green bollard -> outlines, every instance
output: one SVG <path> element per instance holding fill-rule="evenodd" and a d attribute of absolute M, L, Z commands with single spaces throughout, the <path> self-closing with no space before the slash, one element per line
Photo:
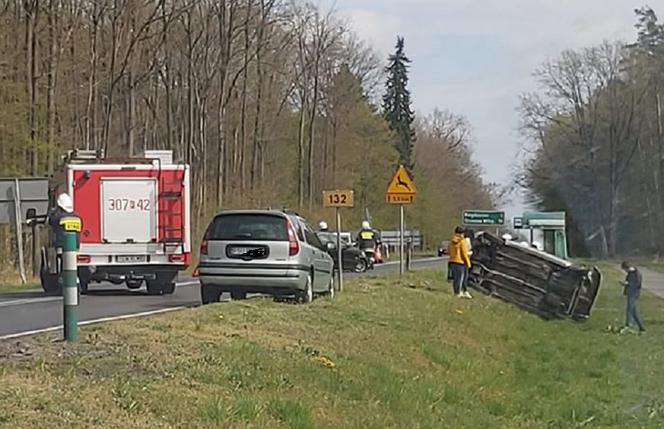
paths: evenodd
<path fill-rule="evenodd" d="M 64 305 L 63 310 L 63 324 L 65 341 L 70 342 L 78 342 L 78 309 L 79 295 L 77 281 L 77 232 L 66 231 L 64 234 L 63 261 L 62 267 L 63 283 L 63 301 Z"/>

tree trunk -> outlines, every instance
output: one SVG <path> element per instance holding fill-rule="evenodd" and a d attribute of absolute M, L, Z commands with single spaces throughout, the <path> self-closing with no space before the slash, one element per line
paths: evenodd
<path fill-rule="evenodd" d="M 49 31 L 49 51 L 48 74 L 47 105 L 47 171 L 50 176 L 54 170 L 55 146 L 55 122 L 56 118 L 55 105 L 55 97 L 57 77 L 58 62 L 59 54 L 58 56 L 57 36 L 58 32 L 56 26 L 57 24 L 55 0 L 49 0 L 48 27 Z"/>
<path fill-rule="evenodd" d="M 262 57 L 261 53 L 266 22 L 265 21 L 265 6 L 264 1 L 261 1 L 261 21 L 258 25 L 255 56 L 256 56 L 256 74 L 257 78 L 256 87 L 256 101 L 254 123 L 252 151 L 251 178 L 250 178 L 252 191 L 257 189 L 257 178 L 259 166 L 259 147 L 263 136 L 260 132 L 261 110 L 263 86 Z"/>
<path fill-rule="evenodd" d="M 248 72 L 250 57 L 249 53 L 250 45 L 250 21 L 252 10 L 252 0 L 248 0 L 246 7 L 246 18 L 244 24 L 244 49 L 243 72 L 243 80 L 241 100 L 241 122 L 240 129 L 241 137 L 239 142 L 238 155 L 238 165 L 240 180 L 240 191 L 243 192 L 246 188 L 246 174 L 245 161 L 247 133 L 246 120 L 247 91 L 248 85 Z"/>
<path fill-rule="evenodd" d="M 95 129 L 96 125 L 97 107 L 97 84 L 96 80 L 98 47 L 98 27 L 99 23 L 98 10 L 98 6 L 96 2 L 94 4 L 92 21 L 90 31 L 90 58 L 89 67 L 88 90 L 85 119 L 85 134 L 84 139 L 86 149 L 90 150 L 93 143 L 95 149 L 99 149 Z M 93 133 L 95 137 L 93 139 Z"/>
<path fill-rule="evenodd" d="M 135 126 L 136 104 L 135 86 L 134 77 L 132 66 L 130 66 L 127 75 L 128 96 L 127 99 L 127 110 L 126 114 L 127 120 L 127 127 L 126 131 L 127 135 L 127 148 L 129 157 L 134 156 L 135 146 Z"/>
<path fill-rule="evenodd" d="M 332 134 L 331 138 L 332 152 L 332 173 L 333 183 L 334 187 L 338 187 L 339 185 L 337 177 L 337 157 L 338 153 L 337 144 L 337 124 L 336 119 L 332 118 Z"/>
<path fill-rule="evenodd" d="M 656 185 L 655 191 L 657 196 L 658 208 L 658 217 L 659 233 L 664 232 L 664 196 L 660 191 L 664 186 L 664 128 L 662 116 L 662 109 L 660 92 L 656 89 L 656 95 L 655 99 L 656 103 L 657 125 L 656 129 L 657 131 L 657 145 L 658 161 L 655 181 Z M 664 245 L 659 240 L 658 242 L 657 250 L 660 255 L 664 249 Z"/>
<path fill-rule="evenodd" d="M 313 174 L 315 170 L 314 167 L 314 159 L 315 123 L 317 114 L 318 96 L 318 87 L 319 83 L 318 72 L 318 63 L 314 70 L 314 78 L 313 95 L 308 133 L 308 138 L 307 157 L 308 161 L 307 178 L 307 194 L 309 207 L 309 211 L 313 209 L 314 195 L 314 181 Z"/>
<path fill-rule="evenodd" d="M 108 156 L 109 148 L 110 132 L 112 127 L 114 95 L 115 91 L 116 83 L 115 77 L 118 46 L 119 42 L 119 35 L 117 29 L 118 22 L 119 17 L 116 10 L 114 10 L 114 15 L 111 21 L 111 25 L 112 29 L 111 34 L 111 51 L 109 79 L 108 89 L 104 121 L 103 142 L 103 147 L 104 151 Z"/>
<path fill-rule="evenodd" d="M 30 172 L 33 176 L 37 176 L 40 170 L 39 159 L 39 153 L 40 149 L 37 144 L 37 100 L 38 96 L 37 91 L 38 68 L 37 55 L 36 24 L 39 5 L 38 0 L 25 0 L 26 24 L 26 57 L 27 85 L 29 101 L 29 134 L 31 154 L 31 163 Z M 33 274 L 37 275 L 37 263 L 40 252 L 39 249 L 39 239 L 36 228 L 32 228 L 32 263 L 31 265 Z"/>
<path fill-rule="evenodd" d="M 305 193 L 305 129 L 306 101 L 305 103 L 306 94 L 301 96 L 302 103 L 300 107 L 298 134 L 298 206 L 303 208 Z"/>
<path fill-rule="evenodd" d="M 36 142 L 37 138 L 37 85 L 38 73 L 36 29 L 36 23 L 39 6 L 39 0 L 26 0 L 24 3 L 26 18 L 25 30 L 26 50 L 26 66 L 27 76 L 26 80 L 29 102 L 29 114 L 28 112 L 30 148 L 31 150 L 30 156 L 31 164 L 30 173 L 37 176 L 39 168 L 39 149 Z"/>

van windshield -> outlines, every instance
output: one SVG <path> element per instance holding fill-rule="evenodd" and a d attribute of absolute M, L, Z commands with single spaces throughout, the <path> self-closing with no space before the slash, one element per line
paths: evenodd
<path fill-rule="evenodd" d="M 232 241 L 236 240 L 269 241 L 288 241 L 287 221 L 283 217 L 263 214 L 229 214 L 217 216 L 214 220 L 208 231 L 207 236 L 207 240 L 215 240 Z"/>

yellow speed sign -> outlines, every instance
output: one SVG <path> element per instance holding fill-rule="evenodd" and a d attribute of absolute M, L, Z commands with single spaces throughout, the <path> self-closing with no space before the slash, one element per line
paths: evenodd
<path fill-rule="evenodd" d="M 324 207 L 328 208 L 337 207 L 345 207 L 350 208 L 354 207 L 354 190 L 335 190 L 333 191 L 323 191 L 323 203 Z"/>

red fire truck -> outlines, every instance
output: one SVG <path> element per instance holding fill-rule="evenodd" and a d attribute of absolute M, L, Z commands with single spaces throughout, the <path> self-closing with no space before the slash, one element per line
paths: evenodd
<path fill-rule="evenodd" d="M 170 294 L 174 292 L 177 273 L 188 267 L 191 257 L 190 204 L 190 171 L 188 165 L 172 162 L 172 151 L 146 151 L 143 158 L 110 159 L 104 157 L 103 152 L 75 150 L 66 155 L 62 169 L 54 175 L 49 191 L 52 207 L 60 193 L 65 192 L 72 197 L 75 211 L 82 219 L 78 268 L 81 293 L 87 293 L 89 283 L 107 281 L 116 284 L 125 283 L 131 289 L 139 289 L 145 281 L 149 295 Z M 58 265 L 52 245 L 42 249 L 42 286 L 48 293 L 58 289 Z"/>

